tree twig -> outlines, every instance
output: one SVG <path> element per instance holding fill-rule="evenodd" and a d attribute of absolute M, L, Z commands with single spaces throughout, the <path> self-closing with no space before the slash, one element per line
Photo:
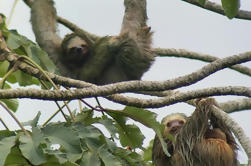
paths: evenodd
<path fill-rule="evenodd" d="M 25 134 L 26 135 L 30 137 L 32 136 L 28 133 L 30 132 L 27 132 L 23 125 L 21 123 L 17 118 L 12 112 L 13 111 L 9 110 L 8 106 L 7 108 L 6 105 L 4 103 L 0 102 L 0 104 L 7 112 L 16 122 L 18 125 L 22 130 Z"/>
<path fill-rule="evenodd" d="M 222 9 L 221 5 L 217 4 L 218 3 L 211 2 L 207 0 L 206 1 L 205 5 L 203 6 L 200 5 L 197 0 L 181 0 L 183 1 L 194 5 L 202 8 L 225 16 L 225 14 L 223 8 Z M 235 18 L 247 20 L 251 20 L 251 12 L 249 11 L 241 10 L 240 9 L 238 13 L 235 17 Z"/>

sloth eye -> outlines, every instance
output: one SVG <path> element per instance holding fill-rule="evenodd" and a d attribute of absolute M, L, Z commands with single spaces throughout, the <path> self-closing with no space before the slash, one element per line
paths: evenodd
<path fill-rule="evenodd" d="M 179 121 L 179 124 L 183 125 L 184 123 L 184 121 Z"/>
<path fill-rule="evenodd" d="M 170 127 L 171 125 L 171 123 L 169 121 L 167 124 L 167 127 Z"/>

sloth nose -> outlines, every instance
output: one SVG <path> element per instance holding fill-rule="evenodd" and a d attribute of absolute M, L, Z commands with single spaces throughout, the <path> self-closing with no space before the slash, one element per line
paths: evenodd
<path fill-rule="evenodd" d="M 180 129 L 182 127 L 179 125 L 177 126 L 173 126 L 170 131 L 172 133 L 173 133 Z"/>
<path fill-rule="evenodd" d="M 75 47 L 74 50 L 75 52 L 80 54 L 81 53 L 82 53 L 83 48 L 79 46 L 77 47 Z"/>

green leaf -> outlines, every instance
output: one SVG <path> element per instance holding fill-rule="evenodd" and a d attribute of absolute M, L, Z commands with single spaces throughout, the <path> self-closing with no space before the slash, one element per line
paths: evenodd
<path fill-rule="evenodd" d="M 74 129 L 76 130 L 79 137 L 84 139 L 87 138 L 98 138 L 102 137 L 103 140 L 103 135 L 101 134 L 100 130 L 95 127 L 91 125 L 86 126 L 86 125 L 79 123 L 74 123 L 73 126 L 74 124 Z"/>
<path fill-rule="evenodd" d="M 21 46 L 23 42 L 21 41 L 21 37 L 17 35 L 17 32 L 13 30 L 9 32 L 12 32 L 10 33 L 9 34 L 7 40 L 7 42 L 6 42 L 8 46 L 8 48 L 12 49 L 16 49 L 20 47 Z"/>
<path fill-rule="evenodd" d="M 46 52 L 45 52 L 38 46 L 30 40 L 25 37 L 17 33 L 19 32 L 12 30 L 10 31 L 9 31 L 7 39 L 7 44 L 10 49 L 15 50 L 16 53 L 19 53 L 19 55 L 23 55 L 24 52 L 25 54 L 25 55 L 29 57 L 36 63 L 41 66 L 44 70 L 54 73 L 56 70 L 56 68 L 54 64 L 50 58 L 48 56 Z M 23 54 L 20 54 L 21 53 Z"/>
<path fill-rule="evenodd" d="M 14 146 L 11 150 L 10 154 L 7 157 L 4 165 L 7 166 L 30 166 L 30 165 L 27 161 L 22 154 L 20 150 L 17 146 Z"/>
<path fill-rule="evenodd" d="M 118 146 L 114 143 L 116 142 L 111 141 L 110 139 L 106 139 L 107 144 L 110 152 L 117 157 L 119 157 L 121 162 L 123 162 L 123 165 L 134 166 L 145 166 L 145 163 L 144 165 L 143 159 L 141 155 L 135 152 L 129 151 L 131 150 L 124 149 L 120 147 L 116 147 Z"/>
<path fill-rule="evenodd" d="M 50 156 L 49 157 L 46 163 L 45 163 L 39 166 L 80 166 L 78 164 L 72 163 L 68 161 L 64 161 L 63 163 L 59 162 L 58 158 L 56 158 L 56 157 L 52 155 Z"/>
<path fill-rule="evenodd" d="M 91 151 L 87 152 L 84 153 L 80 163 L 80 166 L 101 166 L 101 162 L 96 153 L 94 153 Z"/>
<path fill-rule="evenodd" d="M 222 4 L 222 6 L 227 17 L 230 19 L 234 18 L 237 14 L 239 10 L 240 4 L 240 0 L 221 0 Z"/>
<path fill-rule="evenodd" d="M 19 104 L 18 99 L 0 99 L 0 101 L 1 101 L 6 104 L 7 107 L 14 112 L 16 112 L 18 108 Z"/>
<path fill-rule="evenodd" d="M 0 142 L 0 164 L 1 166 L 4 165 L 6 159 L 11 150 L 11 149 L 15 144 L 16 136 L 10 136 L 12 137 L 7 137 L 2 139 Z"/>
<path fill-rule="evenodd" d="M 144 161 L 151 161 L 152 159 L 152 153 L 153 141 L 155 140 L 152 139 L 149 144 L 149 146 L 142 152 L 144 152 L 143 157 L 144 157 Z"/>
<path fill-rule="evenodd" d="M 197 0 L 198 3 L 202 6 L 204 6 L 206 1 L 207 0 Z"/>
<path fill-rule="evenodd" d="M 98 154 L 100 158 L 101 158 L 105 165 L 106 166 L 123 166 L 122 164 L 117 157 L 116 157 L 109 152 L 107 148 L 104 147 L 106 146 L 101 146 L 98 151 Z"/>
<path fill-rule="evenodd" d="M 141 132 L 139 128 L 135 125 L 127 125 L 126 122 L 127 119 L 124 117 L 122 116 L 126 116 L 129 115 L 125 112 L 127 111 L 122 111 L 119 113 L 115 113 L 117 114 L 111 113 L 108 114 L 113 117 L 116 122 L 115 126 L 118 128 L 119 137 L 121 145 L 125 147 L 125 146 L 129 146 L 134 149 L 134 148 L 138 148 L 142 147 L 143 141 L 145 137 L 144 136 Z"/>
<path fill-rule="evenodd" d="M 3 61 L 5 62 L 0 62 L 0 77 L 6 76 L 4 75 L 7 73 L 9 69 L 9 62 L 7 61 Z M 7 79 L 8 82 L 12 83 L 16 83 L 16 79 L 14 75 L 12 73 Z"/>
<path fill-rule="evenodd" d="M 103 124 L 109 132 L 110 133 L 112 138 L 114 138 L 118 139 L 119 138 L 115 135 L 118 133 L 118 129 L 116 128 L 113 120 L 108 118 L 107 116 L 103 116 L 102 119 L 99 120 L 99 123 Z"/>
<path fill-rule="evenodd" d="M 12 74 L 15 76 L 16 80 L 20 86 L 26 86 L 31 85 L 33 84 L 32 80 L 32 76 L 29 75 L 19 70 L 18 70 Z"/>
<path fill-rule="evenodd" d="M 2 139 L 7 137 L 14 136 L 16 135 L 14 131 L 4 130 L 0 130 L 0 140 L 2 140 Z"/>
<path fill-rule="evenodd" d="M 160 140 L 162 147 L 163 148 L 165 153 L 169 156 L 171 156 L 170 155 L 167 150 L 167 146 L 163 138 L 162 133 L 164 132 L 162 132 L 164 128 L 163 127 L 156 119 L 156 114 L 150 111 L 140 108 L 132 107 L 128 106 L 122 111 L 114 111 L 114 113 L 111 114 L 111 117 L 112 115 L 114 119 L 118 118 L 113 116 L 114 114 L 116 112 L 117 116 L 120 115 L 126 116 L 131 118 L 134 120 L 139 122 L 148 127 L 153 129 L 156 133 Z M 117 123 L 119 121 L 120 123 L 124 121 L 118 120 L 117 119 Z M 121 144 L 123 145 L 122 142 Z"/>
<path fill-rule="evenodd" d="M 32 59 L 34 60 L 38 60 L 34 62 L 36 62 L 40 61 L 39 62 L 38 64 L 44 69 L 49 72 L 54 73 L 56 72 L 56 68 L 54 64 L 50 58 L 49 57 L 47 53 L 42 50 L 37 46 L 35 45 L 31 45 L 30 48 L 32 55 Z"/>
<path fill-rule="evenodd" d="M 39 129 L 34 127 L 33 129 L 32 127 L 32 137 L 30 137 L 26 135 L 21 135 L 19 139 L 20 143 L 19 147 L 22 153 L 31 163 L 35 165 L 39 165 L 46 162 L 46 157 L 44 153 L 43 152 L 41 144 L 44 144 L 45 142 L 43 135 Z"/>
<path fill-rule="evenodd" d="M 1 101 L 6 104 L 7 107 L 14 112 L 16 112 L 18 108 L 19 104 L 18 99 L 0 99 L 0 101 Z M 10 85 L 5 82 L 4 87 L 2 88 L 6 89 L 10 89 L 12 87 Z"/>
<path fill-rule="evenodd" d="M 51 145 L 55 144 L 59 144 L 60 146 L 60 150 L 65 153 L 69 161 L 74 162 L 80 159 L 82 151 L 80 147 L 80 140 L 78 136 L 72 129 L 69 125 L 69 127 L 62 123 L 58 123 L 60 124 L 54 124 L 48 125 L 44 128 L 42 130 L 46 138 L 50 141 Z"/>
<path fill-rule="evenodd" d="M 141 148 L 143 143 L 144 138 L 145 138 L 138 127 L 139 126 L 133 125 L 120 125 L 119 128 L 119 135 L 120 141 L 122 146 L 128 146 L 134 149 L 137 148 Z"/>
<path fill-rule="evenodd" d="M 164 127 L 156 120 L 156 114 L 150 111 L 144 109 L 132 107 L 127 106 L 124 110 L 124 111 L 128 113 L 129 116 L 133 119 L 138 121 L 148 127 L 152 128 L 155 132 L 158 137 L 159 137 L 162 147 L 163 148 L 166 155 L 169 156 L 171 156 L 170 155 L 167 150 L 167 146 L 164 140 L 162 135 Z"/>
<path fill-rule="evenodd" d="M 3 77 L 7 72 L 9 66 L 9 62 L 7 61 L 2 61 L 4 62 L 0 62 L 0 77 Z"/>
<path fill-rule="evenodd" d="M 80 122 L 86 125 L 90 125 L 94 123 L 96 123 L 102 118 L 98 117 L 93 117 L 94 113 L 94 111 L 86 108 L 83 108 L 83 110 L 81 112 L 77 114 L 75 118 L 75 122 Z"/>
<path fill-rule="evenodd" d="M 38 122 L 41 115 L 41 112 L 39 111 L 33 120 L 31 120 L 27 122 L 23 122 L 22 125 L 27 126 L 37 127 Z"/>

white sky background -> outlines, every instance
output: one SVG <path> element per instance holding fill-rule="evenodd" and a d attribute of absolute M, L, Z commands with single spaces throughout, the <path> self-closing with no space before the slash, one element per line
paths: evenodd
<path fill-rule="evenodd" d="M 251 21 L 248 21 L 236 19 L 230 20 L 225 17 L 178 0 L 148 0 L 148 15 L 149 19 L 148 24 L 154 32 L 153 43 L 153 47 L 172 48 L 182 48 L 201 53 L 209 54 L 220 58 L 244 52 L 251 50 Z M 124 11 L 123 4 L 123 0 L 83 0 L 85 1 L 77 0 L 72 1 L 66 0 L 56 0 L 56 6 L 58 11 L 58 15 L 70 20 L 84 29 L 90 32 L 101 36 L 108 35 L 115 35 L 119 33 Z M 179 58 L 157 58 L 156 61 L 149 71 L 144 75 L 143 80 L 165 80 L 178 77 L 193 72 L 207 64 L 199 61 Z M 236 86 L 251 86 L 251 78 L 229 69 L 225 69 L 189 87 L 182 88 L 182 90 L 231 85 Z M 21 104 L 16 114 L 21 121 L 26 121 L 35 117 L 37 111 L 41 111 L 42 115 L 40 121 L 44 122 L 57 108 L 54 103 L 43 101 L 39 101 L 24 99 L 20 99 Z M 17 5 L 9 28 L 17 29 L 19 33 L 35 41 L 33 33 L 29 21 L 30 17 L 29 8 L 20 0 Z M 250 125 L 251 111 L 244 111 L 230 114 L 241 126 L 249 137 L 251 137 L 251 127 Z M 194 109 L 190 106 L 181 103 L 153 111 L 159 114 L 159 119 L 171 112 L 183 112 L 189 115 Z M 0 13 L 4 13 L 8 17 L 14 0 L 0 0 Z M 14 121 L 1 109 L 0 116 L 12 129 L 17 128 Z M 146 137 L 145 146 L 154 136 L 153 131 L 142 126 L 142 130 Z M 241 0 L 241 9 L 251 10 L 251 0 Z M 221 102 L 241 97 L 226 96 L 228 97 L 217 97 L 217 101 Z M 59 28 L 61 37 L 70 31 L 60 25 Z M 247 161 L 246 157 L 242 152 L 239 158 L 243 163 Z M 111 103 L 106 101 L 101 102 L 109 108 Z M 251 62 L 244 64 L 251 68 Z M 59 114 L 56 120 L 63 119 Z M 77 108 L 76 102 L 71 108 Z"/>

